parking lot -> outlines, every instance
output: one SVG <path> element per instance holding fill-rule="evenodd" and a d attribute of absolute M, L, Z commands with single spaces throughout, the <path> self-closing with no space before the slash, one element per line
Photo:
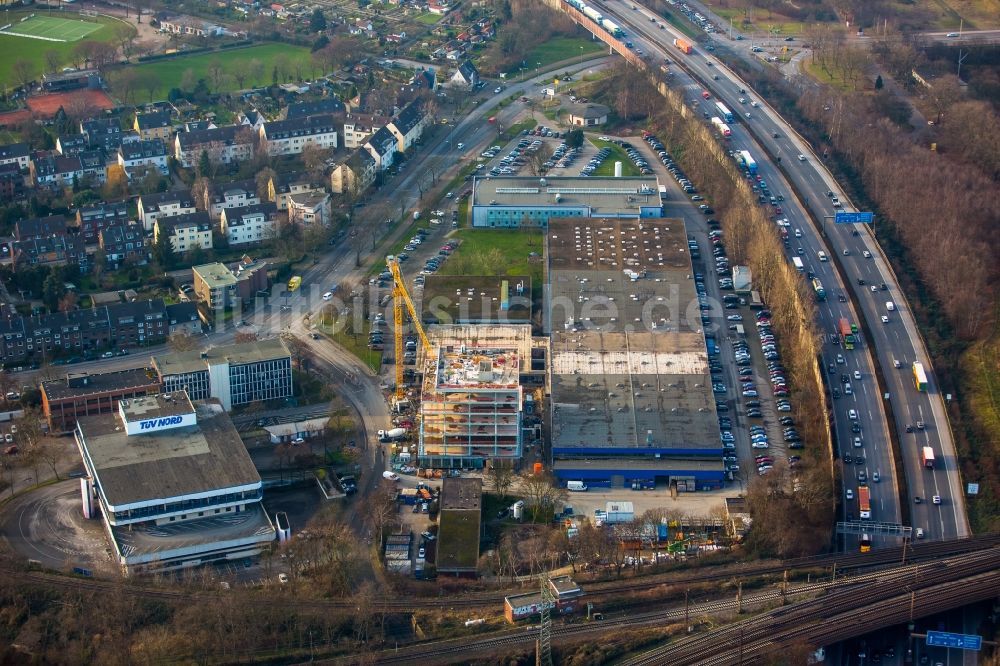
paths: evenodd
<path fill-rule="evenodd" d="M 709 367 L 719 415 L 720 437 L 726 450 L 724 461 L 733 478 L 744 487 L 753 474 L 766 474 L 780 461 L 794 466 L 798 461 L 790 448 L 803 446 L 795 429 L 790 387 L 766 308 L 751 309 L 749 294 L 735 292 L 731 265 L 726 252 L 725 237 L 713 215 L 714 210 L 654 136 L 646 136 L 643 141 L 632 143 L 645 157 L 654 172 L 667 187 L 666 216 L 685 218 L 702 320 L 709 343 Z"/>

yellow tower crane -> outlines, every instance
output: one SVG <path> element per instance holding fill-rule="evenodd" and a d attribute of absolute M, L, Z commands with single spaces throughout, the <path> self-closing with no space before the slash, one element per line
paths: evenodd
<path fill-rule="evenodd" d="M 405 392 L 403 388 L 403 314 L 404 306 L 409 313 L 421 342 L 425 354 L 430 355 L 432 351 L 432 347 L 426 335 L 407 289 L 399 267 L 398 259 L 392 255 L 388 255 L 386 262 L 393 279 L 394 326 L 395 348 L 395 370 L 396 386 L 395 395 L 397 399 L 405 398 Z"/>

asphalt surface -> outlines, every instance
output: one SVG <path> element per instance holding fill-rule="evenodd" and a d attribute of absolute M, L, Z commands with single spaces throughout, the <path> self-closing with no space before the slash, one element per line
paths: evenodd
<path fill-rule="evenodd" d="M 626 28 L 631 40 L 656 59 L 682 61 L 700 80 L 694 81 L 681 72 L 676 72 L 671 87 L 684 88 L 687 99 L 703 104 L 701 89 L 707 89 L 741 117 L 733 124 L 732 150 L 749 149 L 772 192 L 784 193 L 783 215 L 793 227 L 802 229 L 802 238 L 791 238 L 792 252 L 802 246 L 804 263 L 823 283 L 829 296 L 818 308 L 820 331 L 832 334 L 841 316 L 862 325 L 862 343 L 850 353 L 830 344 L 824 345 L 823 364 L 836 363 L 837 353 L 846 357 L 830 385 L 839 384 L 840 372 L 860 370 L 862 381 L 851 381 L 854 393 L 832 402 L 839 452 L 855 454 L 846 410 L 856 409 L 862 429 L 867 474 L 879 470 L 884 480 L 879 484 L 870 483 L 874 522 L 900 523 L 902 514 L 891 484 L 893 467 L 884 397 L 874 381 L 874 359 L 881 365 L 895 420 L 892 424 L 901 439 L 904 471 L 910 494 L 926 498 L 936 494 L 942 496 L 942 505 L 926 503 L 911 506 L 913 527 L 924 527 L 927 538 L 945 538 L 969 534 L 954 447 L 941 395 L 936 388 L 927 355 L 914 320 L 891 269 L 867 225 L 835 225 L 824 218 L 837 212 L 825 192 L 839 193 L 846 210 L 853 210 L 818 156 L 762 98 L 699 46 L 687 57 L 669 43 L 681 34 L 668 25 L 662 30 L 649 20 L 653 13 L 642 7 L 632 11 L 628 3 L 609 0 L 601 5 Z M 916 390 L 909 364 L 919 359 L 928 371 L 930 386 L 926 393 Z M 939 462 L 933 472 L 921 468 L 919 446 L 932 445 Z M 795 195 L 770 157 L 781 157 L 799 196 Z M 924 432 L 905 433 L 905 426 L 921 419 L 928 425 Z M 855 302 L 838 303 L 836 293 L 854 294 Z M 760 109 L 738 103 L 740 96 L 760 102 Z M 816 253 L 823 248 L 834 261 L 820 263 Z M 848 488 L 856 489 L 856 467 L 852 475 L 845 474 Z M 869 292 L 869 284 L 887 283 L 887 291 Z M 842 263 L 847 284 L 839 279 L 835 264 Z M 884 302 L 892 300 L 896 311 L 887 314 Z M 747 132 L 746 124 L 752 123 L 757 140 Z M 824 228 L 829 237 L 824 244 L 820 228 Z M 900 360 L 903 368 L 893 368 L 893 359 Z M 872 260 L 862 257 L 864 249 L 873 255 Z M 891 319 L 887 325 L 880 320 L 885 313 Z M 865 286 L 856 284 L 859 277 L 867 281 Z"/>

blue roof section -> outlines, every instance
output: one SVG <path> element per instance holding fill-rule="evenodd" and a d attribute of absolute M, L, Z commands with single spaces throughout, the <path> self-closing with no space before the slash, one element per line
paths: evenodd
<path fill-rule="evenodd" d="M 698 470 L 665 469 L 661 470 L 649 469 L 638 470 L 626 468 L 618 468 L 611 466 L 604 468 L 592 468 L 580 469 L 566 468 L 568 461 L 561 461 L 561 468 L 553 470 L 556 478 L 562 480 L 580 480 L 584 481 L 593 480 L 597 481 L 610 479 L 616 476 L 622 476 L 627 482 L 644 480 L 653 481 L 657 478 L 670 477 L 686 477 L 708 482 L 721 482 L 725 480 L 727 473 L 723 470 L 714 471 Z"/>

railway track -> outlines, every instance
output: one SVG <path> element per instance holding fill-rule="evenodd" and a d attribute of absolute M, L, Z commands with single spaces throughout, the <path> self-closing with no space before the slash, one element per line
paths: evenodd
<path fill-rule="evenodd" d="M 916 592 L 931 587 L 956 590 L 956 581 L 971 577 L 973 582 L 962 586 L 990 583 L 1000 563 L 1000 549 L 989 549 L 923 564 L 916 563 L 897 567 L 891 570 L 866 573 L 835 582 L 813 583 L 794 587 L 784 594 L 778 589 L 747 595 L 742 602 L 746 606 L 758 606 L 778 601 L 784 596 L 817 595 L 812 598 L 779 608 L 747 620 L 670 644 L 622 662 L 626 664 L 697 663 L 718 653 L 720 645 L 754 645 L 756 650 L 763 651 L 766 646 L 758 644 L 799 631 L 802 626 L 825 625 L 825 618 L 846 615 L 858 617 L 858 606 L 872 602 L 894 602 L 907 588 Z M 535 632 L 511 630 L 477 640 L 471 637 L 424 643 L 393 652 L 384 652 L 379 657 L 379 663 L 402 664 L 430 659 L 434 663 L 449 663 L 505 648 L 530 644 L 537 638 Z M 563 642 L 606 635 L 614 631 L 683 621 L 686 616 L 703 616 L 737 611 L 739 602 L 733 599 L 694 605 L 686 610 L 682 607 L 632 614 L 621 620 L 553 627 L 553 641 Z M 849 628 L 869 625 L 854 620 L 843 625 Z M 326 663 L 349 664 L 350 659 L 332 659 Z"/>
<path fill-rule="evenodd" d="M 620 662 L 624 666 L 640 666 L 665 663 L 706 664 L 729 664 L 738 662 L 732 660 L 763 654 L 770 647 L 779 646 L 795 638 L 803 638 L 813 645 L 821 645 L 853 635 L 862 627 L 865 632 L 898 623 L 887 618 L 897 616 L 889 612 L 903 600 L 909 613 L 911 595 L 921 594 L 921 615 L 928 610 L 923 604 L 923 596 L 938 597 L 943 590 L 948 591 L 951 605 L 955 603 L 957 590 L 962 589 L 961 601 L 979 600 L 964 594 L 986 584 L 988 596 L 995 596 L 1000 590 L 996 583 L 1000 578 L 1000 548 L 950 558 L 926 565 L 918 564 L 897 570 L 900 575 L 880 577 L 876 573 L 863 588 L 863 599 L 859 598 L 860 587 L 852 584 L 841 586 L 820 597 L 795 604 L 709 632 L 671 643 Z M 958 587 L 954 581 L 963 581 Z"/>
<path fill-rule="evenodd" d="M 728 566 L 715 570 L 660 574 L 629 581 L 609 581 L 584 584 L 589 596 L 643 592 L 665 585 L 693 584 L 783 573 L 789 571 L 829 568 L 841 572 L 890 566 L 904 560 L 903 548 L 879 549 L 868 554 L 830 555 L 743 566 Z M 93 593 L 117 593 L 125 589 L 131 594 L 150 599 L 180 603 L 201 598 L 207 600 L 220 598 L 225 592 L 206 591 L 172 590 L 117 581 L 73 577 L 61 574 L 6 568 L 0 572 L 25 582 Z M 506 595 L 525 590 L 521 588 L 451 599 L 410 597 L 384 600 L 375 605 L 380 612 L 407 612 L 418 606 L 424 608 L 478 608 L 492 604 L 500 607 Z M 934 542 L 906 548 L 905 559 L 908 563 L 939 559 L 944 556 L 983 551 L 1000 546 L 1000 533 L 968 539 Z M 351 610 L 357 605 L 350 599 L 314 600 L 270 597 L 268 602 L 290 608 L 325 610 Z"/>

